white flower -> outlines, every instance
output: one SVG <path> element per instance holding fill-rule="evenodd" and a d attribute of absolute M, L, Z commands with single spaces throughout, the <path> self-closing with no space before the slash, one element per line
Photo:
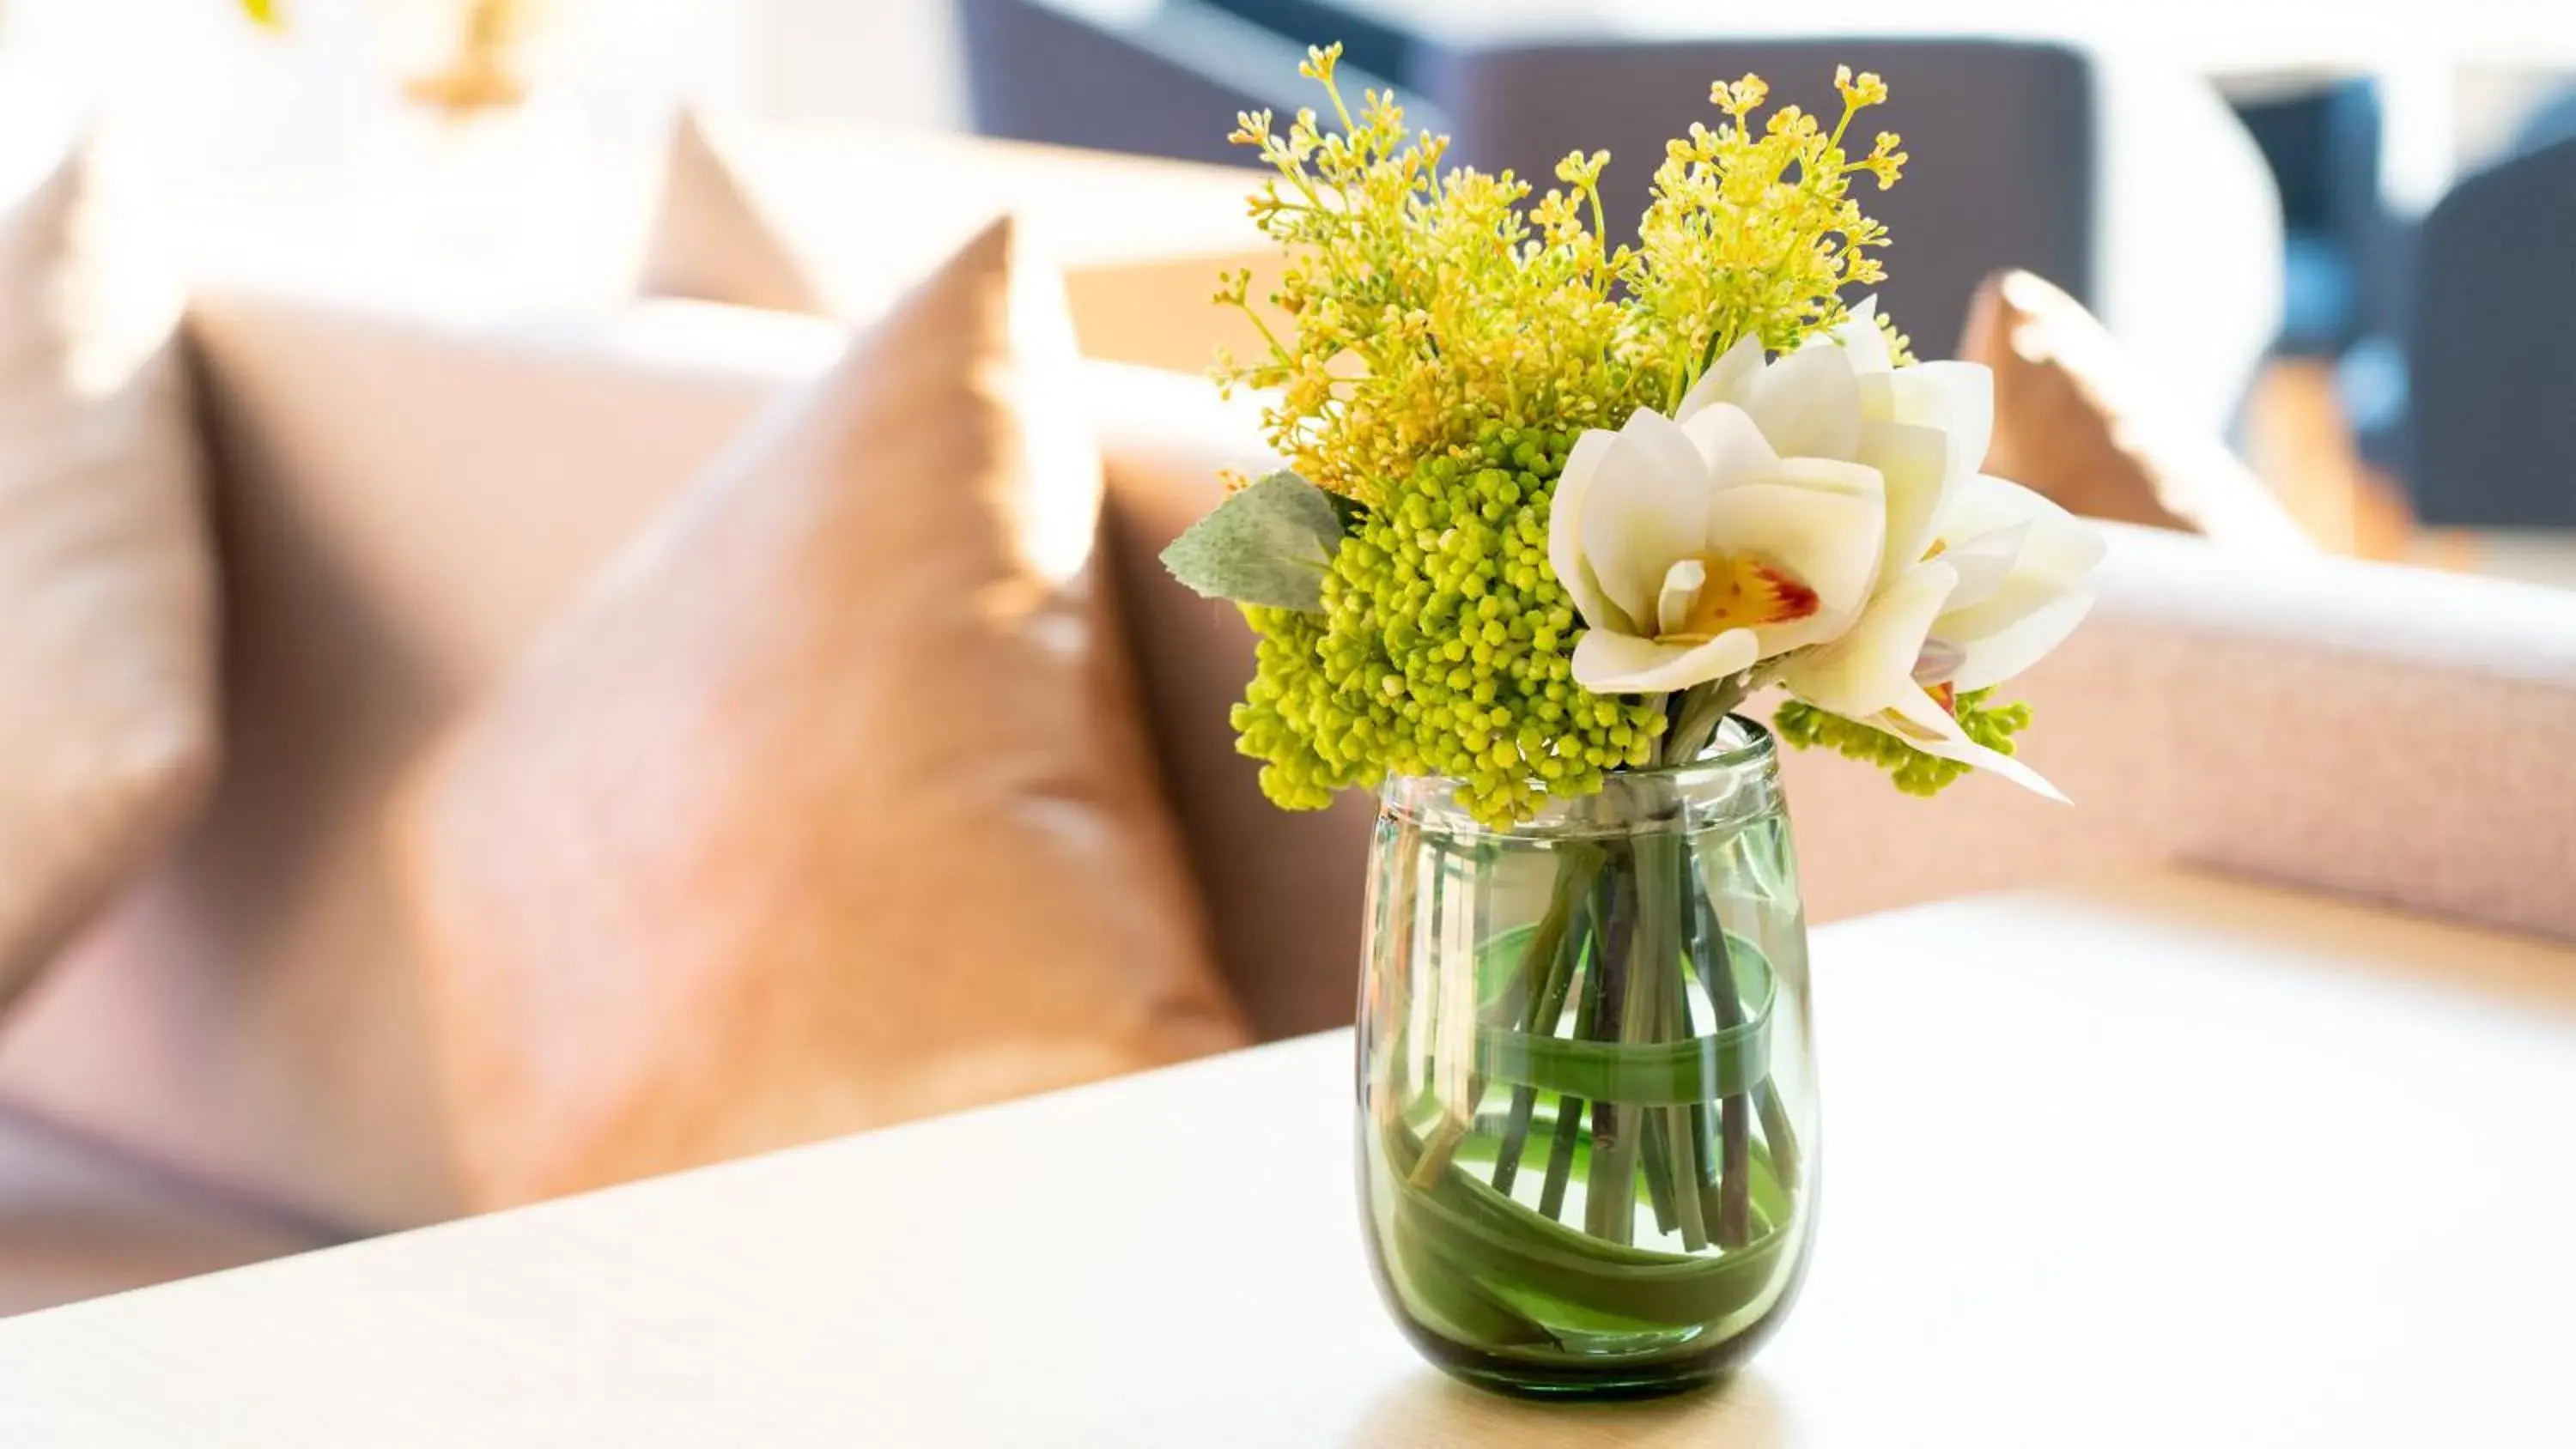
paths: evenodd
<path fill-rule="evenodd" d="M 1779 678 L 1786 687 L 1820 709 L 1894 733 L 1923 752 L 1989 770 L 2050 798 L 2065 797 L 2022 762 L 1968 740 L 1953 715 L 1957 693 L 1990 687 L 2023 671 L 2061 643 L 2089 611 L 2094 597 L 2087 578 L 2105 551 L 2098 534 L 2053 503 L 2022 486 L 1974 472 L 1974 461 L 1940 490 L 1923 542 L 1891 543 L 1887 566 L 1860 620 L 1838 639 L 1783 663 Z M 1885 361 L 1885 348 L 1873 325 L 1866 340 L 1841 332 L 1845 350 Z M 1904 379 L 1944 364 L 1893 371 L 1900 395 L 1917 387 Z"/>
<path fill-rule="evenodd" d="M 1593 430 L 1576 443 L 1558 487 L 1551 520 L 1550 561 L 1589 626 L 1571 662 L 1575 681 L 1596 693 L 1663 693 L 1741 674 L 1769 660 L 1786 687 L 1822 709 L 1896 733 L 1926 752 L 1994 771 L 2049 796 L 2058 793 L 2026 765 L 1969 741 L 1951 713 L 1956 692 L 1984 688 L 2024 669 L 2067 636 L 2092 602 L 2084 581 L 2102 551 L 2091 531 L 2031 491 L 1978 473 L 1991 435 L 1992 381 L 1984 367 L 1956 362 L 1896 368 L 1869 302 L 1842 327 L 1773 362 L 1753 337 L 1738 343 L 1697 382 L 1671 418 L 1642 409 L 1616 434 Z"/>
<path fill-rule="evenodd" d="M 1920 558 L 1943 497 L 1982 457 L 1990 428 L 1991 382 L 1983 369 L 1958 363 L 1896 371 L 1866 303 L 1838 346 L 1824 341 L 1769 363 L 1757 337 L 1740 341 L 1699 380 L 1671 418 L 1642 409 L 1617 433 L 1590 431 L 1575 445 L 1558 486 L 1551 520 L 1550 559 L 1589 627 L 1572 660 L 1575 681 L 1599 693 L 1667 692 L 1742 673 L 1762 661 L 1829 642 L 1853 626 L 1892 559 Z"/>
<path fill-rule="evenodd" d="M 1878 471 L 1844 458 L 1780 456 L 1745 410 L 1722 404 L 1704 411 L 1687 428 L 1651 410 L 1639 410 L 1619 433 L 1592 431 L 1577 441 L 1560 482 L 1551 520 L 1550 560 L 1589 626 L 1571 661 L 1576 682 L 1599 694 L 1673 691 L 1743 672 L 1764 659 L 1835 637 L 1851 625 L 1866 602 L 1881 548 L 1882 484 Z"/>

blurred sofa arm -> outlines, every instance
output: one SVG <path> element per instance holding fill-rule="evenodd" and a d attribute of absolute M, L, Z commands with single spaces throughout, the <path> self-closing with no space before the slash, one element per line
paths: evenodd
<path fill-rule="evenodd" d="M 2332 557 L 2251 560 L 2187 536 L 2102 524 L 2111 543 L 2095 617 L 2056 655 L 2007 689 L 2031 701 L 2037 717 L 2025 753 L 2077 801 L 2070 810 L 1986 779 L 1970 780 L 1927 806 L 1837 759 L 1793 758 L 1789 766 L 1812 906 L 1827 916 L 2147 861 L 2176 861 L 2534 933 L 2576 934 L 2576 593 Z"/>
<path fill-rule="evenodd" d="M 2166 680 L 2171 769 L 2184 807 L 2173 826 L 2172 853 L 2183 860 L 2528 931 L 2576 937 L 2576 592 L 2333 557 L 2251 565 L 2192 540 L 2121 529 L 2105 593 L 2105 616 L 2131 641 L 2132 665 Z"/>
<path fill-rule="evenodd" d="M 1159 563 L 1159 551 L 1223 497 L 1222 469 L 1258 474 L 1278 464 L 1262 443 L 1255 398 L 1221 399 L 1203 378 L 1095 363 L 1087 378 L 1090 409 L 1102 436 L 1108 494 L 1105 540 L 1166 794 L 1191 856 L 1222 964 L 1258 1036 L 1271 1040 L 1349 1023 L 1357 1000 L 1366 853 L 1375 817 L 1373 801 L 1353 791 L 1320 813 L 1280 812 L 1258 791 L 1258 763 L 1237 753 L 1229 714 L 1253 668 L 1254 637 L 1234 605 L 1197 596 L 1170 578 Z"/>

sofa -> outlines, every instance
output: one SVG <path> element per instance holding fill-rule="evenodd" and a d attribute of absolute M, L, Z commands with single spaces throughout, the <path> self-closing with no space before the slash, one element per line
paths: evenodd
<path fill-rule="evenodd" d="M 829 362 L 851 323 L 700 302 L 615 300 L 651 208 L 638 192 L 602 221 L 599 270 L 550 299 L 515 280 L 386 272 L 365 286 L 299 279 L 295 257 L 339 244 L 312 221 L 330 207 L 264 201 L 295 222 L 257 246 L 258 217 L 205 223 L 228 239 L 200 268 L 189 329 L 212 451 L 225 610 L 225 771 L 196 825 L 95 924 L 0 1029 L 0 1312 L 33 1308 L 453 1217 L 459 1204 L 438 1117 L 420 983 L 393 887 L 384 816 L 405 773 L 628 534 L 777 395 Z M 2041 722 L 2030 756 L 2081 804 L 2070 811 L 1978 779 L 1927 805 L 1840 759 L 1790 758 L 1790 792 L 1813 919 L 2167 862 L 2347 893 L 2514 930 L 2576 937 L 2576 596 L 2335 559 L 2248 562 L 2191 537 L 2114 526 L 2097 621 L 2025 682 Z M 1242 621 L 1166 580 L 1154 555 L 1219 496 L 1218 469 L 1264 462 L 1255 405 L 1166 366 L 1219 340 L 1199 308 L 1242 183 L 1240 174 L 980 144 L 968 169 L 909 139 L 808 135 L 778 153 L 884 195 L 929 188 L 946 208 L 1118 208 L 1136 249 L 1099 248 L 1072 269 L 1077 318 L 1094 354 L 1083 389 L 1107 459 L 1106 549 L 1166 797 L 1186 843 L 1221 962 L 1257 1035 L 1268 1040 L 1346 1024 L 1353 1012 L 1369 801 L 1289 816 L 1264 803 L 1224 721 L 1251 661 Z M 911 258 L 886 262 L 889 296 Z"/>

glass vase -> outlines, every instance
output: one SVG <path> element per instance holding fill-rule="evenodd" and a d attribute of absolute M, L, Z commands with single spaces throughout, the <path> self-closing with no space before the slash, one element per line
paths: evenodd
<path fill-rule="evenodd" d="M 1759 724 L 1730 718 L 1709 751 L 1687 766 L 1611 774 L 1599 795 L 1555 802 L 1528 824 L 1500 831 L 1476 823 L 1445 780 L 1395 779 L 1385 785 L 1373 852 L 1360 1042 L 1359 1153 L 1372 1261 L 1386 1302 L 1413 1343 L 1443 1370 L 1484 1387 L 1533 1396 L 1619 1397 L 1678 1392 L 1710 1382 L 1745 1360 L 1789 1311 L 1812 1244 L 1818 1147 L 1803 918 L 1772 738 Z"/>

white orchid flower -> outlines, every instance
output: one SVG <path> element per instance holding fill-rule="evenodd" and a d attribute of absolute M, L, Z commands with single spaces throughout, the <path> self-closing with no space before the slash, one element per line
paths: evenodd
<path fill-rule="evenodd" d="M 1950 497 L 1925 558 L 1906 568 L 1873 598 L 1860 621 L 1835 642 L 1784 663 L 1780 681 L 1794 693 L 1826 711 L 1886 730 L 1929 754 L 1990 771 L 2053 799 L 2065 797 L 2029 766 L 1968 739 L 1953 716 L 1958 693 L 1990 687 L 2020 673 L 2065 640 L 2095 600 L 2087 578 L 2105 551 L 2099 536 L 2056 505 L 2018 484 L 1976 475 Z"/>
<path fill-rule="evenodd" d="M 1578 440 L 1560 480 L 1551 517 L 1550 559 L 1589 627 L 1572 660 L 1575 681 L 1598 694 L 1675 691 L 1744 672 L 1760 662 L 1834 640 L 1858 620 L 1892 548 L 1922 549 L 1949 481 L 1983 454 L 1992 392 L 1981 369 L 1961 368 L 1959 378 L 1896 379 L 1867 312 L 1875 354 L 1825 344 L 1768 363 L 1758 338 L 1742 340 L 1702 377 L 1672 418 L 1640 409 L 1617 434 L 1595 430 Z"/>
<path fill-rule="evenodd" d="M 1881 473 L 1850 458 L 1819 452 L 1783 457 L 1751 414 L 1730 404 L 1697 413 L 1688 426 L 1641 408 L 1617 434 L 1595 430 L 1579 438 L 1561 478 L 1551 516 L 1550 561 L 1589 626 L 1571 661 L 1575 681 L 1598 694 L 1675 691 L 1746 671 L 1762 660 L 1833 638 L 1849 627 L 1867 601 L 1881 550 L 1884 506 Z"/>
<path fill-rule="evenodd" d="M 1982 368 L 1942 362 L 1894 370 L 1869 303 L 1833 338 L 1866 378 L 1886 378 L 1880 402 L 1898 416 L 1941 418 L 1955 438 L 1972 441 L 1932 499 L 1924 534 L 1894 520 L 1901 504 L 1892 495 L 1889 549 L 1878 586 L 1860 621 L 1833 643 L 1783 663 L 1783 685 L 1818 708 L 1892 732 L 1924 752 L 1990 771 L 2053 799 L 2065 797 L 2028 765 L 1967 739 L 1954 716 L 1956 696 L 2015 677 L 2065 640 L 2094 603 L 2088 577 L 2105 552 L 2099 535 L 2054 503 L 2019 485 L 1979 473 L 1991 418 L 1991 381 Z"/>
<path fill-rule="evenodd" d="M 1575 681 L 1598 693 L 1661 693 L 1740 674 L 1770 659 L 1787 688 L 1822 709 L 1893 732 L 1928 753 L 1992 771 L 2045 795 L 2064 798 L 2028 766 L 1968 739 L 1952 714 L 1956 695 L 2013 676 L 2063 641 L 2092 603 L 2085 579 L 2102 552 L 2094 533 L 2028 489 L 1979 474 L 1992 428 L 1992 376 L 1973 363 L 1895 365 L 1871 300 L 1833 333 L 1773 362 L 1754 337 L 1739 342 L 1699 379 L 1671 418 L 1640 410 L 1619 433 L 1587 432 L 1568 459 L 1551 518 L 1550 559 L 1589 627 L 1572 660 Z"/>
<path fill-rule="evenodd" d="M 1696 383 L 1675 413 L 1684 422 L 1708 407 L 1729 402 L 1755 413 L 1767 436 L 1783 453 L 1842 447 L 1883 474 L 1886 517 L 1878 582 L 1882 588 L 1925 552 L 1949 494 L 1980 469 L 1992 438 L 1993 376 L 1982 364 L 1943 361 L 1896 368 L 1872 298 L 1864 300 L 1841 326 L 1768 364 L 1758 338 L 1742 339 Z M 1936 454 L 1929 446 L 1934 434 L 1942 445 Z"/>

